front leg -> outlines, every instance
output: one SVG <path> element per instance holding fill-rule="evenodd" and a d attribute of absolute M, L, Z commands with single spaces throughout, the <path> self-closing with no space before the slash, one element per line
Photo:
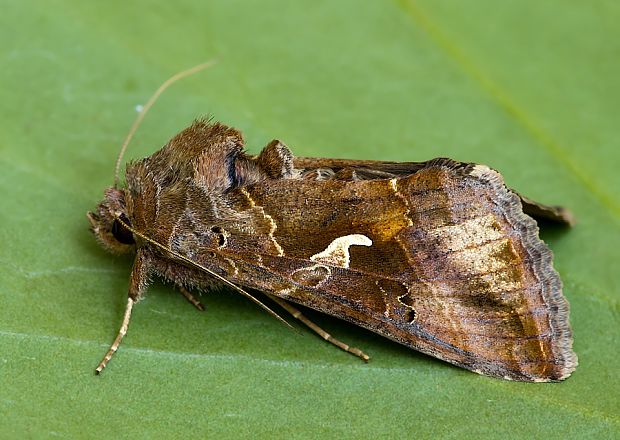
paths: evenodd
<path fill-rule="evenodd" d="M 149 283 L 149 277 L 152 265 L 151 261 L 151 257 L 149 253 L 143 249 L 139 248 L 136 255 L 130 279 L 127 303 L 122 323 L 117 335 L 110 348 L 96 369 L 94 374 L 99 374 L 106 366 L 118 348 L 127 331 L 134 303 L 138 302 L 144 295 Z"/>

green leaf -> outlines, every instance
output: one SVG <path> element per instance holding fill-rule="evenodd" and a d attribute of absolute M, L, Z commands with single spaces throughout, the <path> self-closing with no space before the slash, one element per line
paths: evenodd
<path fill-rule="evenodd" d="M 618 136 L 620 9 L 618 2 L 401 0 L 397 1 L 264 1 L 90 2 L 86 1 L 4 2 L 0 23 L 1 237 L 0 312 L 0 437 L 216 437 L 441 438 L 611 438 L 620 436 L 618 362 L 620 311 L 618 273 L 620 238 L 620 144 Z M 513 383 L 479 376 L 408 349 L 360 329 L 310 311 L 310 316 L 333 334 L 373 356 L 368 366 L 302 329 L 297 336 L 243 298 L 226 291 L 203 297 L 208 312 L 200 314 L 168 286 L 155 285 L 135 310 L 128 337 L 104 374 L 96 378 L 92 372 L 115 334 L 122 315 L 131 260 L 104 254 L 88 231 L 85 212 L 93 208 L 112 179 L 114 157 L 139 105 L 171 74 L 215 57 L 218 66 L 173 86 L 153 108 L 130 148 L 130 158 L 147 156 L 198 115 L 209 114 L 244 131 L 249 150 L 255 153 L 272 138 L 282 139 L 297 155 L 394 160 L 423 160 L 441 156 L 487 164 L 501 171 L 510 186 L 542 202 L 568 205 L 579 220 L 574 230 L 543 230 L 564 282 L 580 365 L 569 380 L 556 384 Z"/>

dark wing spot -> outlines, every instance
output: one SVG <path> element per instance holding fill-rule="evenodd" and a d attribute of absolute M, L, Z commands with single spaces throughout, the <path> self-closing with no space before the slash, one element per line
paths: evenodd
<path fill-rule="evenodd" d="M 411 324 L 414 322 L 416 317 L 416 313 L 414 309 L 407 309 L 405 313 L 405 320 Z"/>

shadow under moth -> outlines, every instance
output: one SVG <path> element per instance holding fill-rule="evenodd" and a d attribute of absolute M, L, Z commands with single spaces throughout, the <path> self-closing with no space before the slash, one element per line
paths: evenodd
<path fill-rule="evenodd" d="M 143 298 L 153 275 L 172 282 L 193 304 L 202 308 L 191 292 L 208 290 L 219 284 L 235 289 L 274 314 L 269 308 L 246 292 L 258 289 L 327 340 L 367 361 L 368 355 L 336 339 L 311 322 L 294 307 L 294 302 L 353 323 L 421 352 L 484 375 L 513 380 L 541 382 L 562 380 L 569 376 L 577 365 L 568 318 L 568 304 L 562 293 L 560 278 L 552 265 L 552 251 L 539 239 L 536 217 L 568 224 L 573 220 L 568 210 L 536 203 L 507 188 L 500 174 L 487 166 L 444 159 L 407 163 L 295 157 L 281 141 L 273 140 L 256 156 L 245 153 L 241 132 L 221 124 L 199 119 L 151 156 L 129 164 L 126 169 L 126 187 L 116 186 L 106 189 L 104 199 L 88 217 L 99 244 L 115 253 L 135 252 L 125 316 L 117 338 L 96 371 L 103 370 L 125 335 L 134 303 Z"/>

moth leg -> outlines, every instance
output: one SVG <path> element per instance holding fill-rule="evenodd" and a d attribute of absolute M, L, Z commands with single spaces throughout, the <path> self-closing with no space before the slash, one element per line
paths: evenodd
<path fill-rule="evenodd" d="M 150 269 L 150 256 L 144 250 L 138 250 L 135 258 L 130 280 L 129 287 L 128 298 L 121 326 L 115 339 L 107 352 L 95 371 L 95 374 L 100 374 L 117 350 L 121 342 L 127 331 L 131 316 L 132 309 L 134 304 L 141 299 L 147 289 Z"/>
<path fill-rule="evenodd" d="M 130 298 L 128 298 L 123 320 L 121 326 L 117 335 L 114 341 L 106 354 L 103 359 L 95 370 L 95 374 L 100 374 L 112 357 L 117 350 L 121 342 L 127 331 L 128 326 L 131 316 L 131 312 L 133 307 L 134 301 Z"/>
<path fill-rule="evenodd" d="M 300 321 L 307 326 L 321 337 L 327 341 L 343 350 L 352 354 L 360 358 L 366 362 L 371 358 L 360 350 L 354 347 L 352 347 L 333 337 L 319 326 L 315 324 L 306 317 L 296 308 L 286 301 L 272 295 L 268 295 L 271 299 L 291 314 L 292 316 Z"/>
<path fill-rule="evenodd" d="M 205 309 L 204 305 L 191 294 L 193 293 L 190 292 L 182 286 L 178 285 L 176 286 L 182 295 L 192 304 L 199 310 L 204 311 Z"/>

